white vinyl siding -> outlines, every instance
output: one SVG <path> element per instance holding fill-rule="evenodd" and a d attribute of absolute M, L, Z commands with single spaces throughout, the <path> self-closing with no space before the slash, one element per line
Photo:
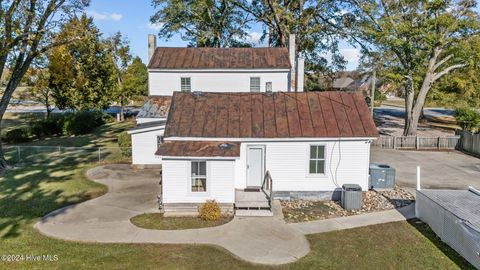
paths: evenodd
<path fill-rule="evenodd" d="M 220 92 L 250 92 L 250 77 L 260 77 L 263 82 L 272 82 L 272 92 L 284 91 L 288 91 L 289 81 L 288 71 L 262 72 L 248 71 L 244 72 L 238 71 L 221 72 L 217 71 L 203 72 L 198 72 L 180 71 L 176 72 L 149 71 L 149 94 L 154 95 L 171 96 L 174 91 L 181 91 L 180 77 L 187 77 L 191 78 L 191 91 L 197 91 Z M 265 83 L 262 83 L 260 91 L 265 93 Z"/>
<path fill-rule="evenodd" d="M 273 188 L 277 191 L 332 191 L 339 188 L 344 184 L 359 184 L 363 190 L 367 190 L 368 186 L 368 167 L 370 156 L 370 144 L 365 140 L 354 140 L 350 141 L 287 142 L 274 142 L 256 143 L 265 145 L 266 155 L 265 157 L 266 165 L 265 169 L 269 171 L 273 179 Z M 309 174 L 310 147 L 311 145 L 325 145 L 325 174 Z M 247 146 L 250 144 L 245 142 L 241 146 L 240 158 L 237 162 L 236 179 L 236 189 L 246 188 L 246 162 Z M 288 152 L 288 156 L 284 155 Z"/>
<path fill-rule="evenodd" d="M 191 92 L 191 78 L 189 77 L 181 77 L 181 88 L 180 88 L 182 92 Z"/>
<path fill-rule="evenodd" d="M 260 77 L 250 77 L 250 92 L 260 92 L 260 84 L 261 82 Z"/>
<path fill-rule="evenodd" d="M 206 160 L 206 192 L 191 192 L 191 160 L 175 160 L 167 159 L 162 161 L 162 191 L 164 203 L 202 203 L 208 200 L 214 199 L 220 203 L 234 203 L 234 194 L 235 190 L 234 185 L 235 178 L 234 169 L 234 161 Z"/>
<path fill-rule="evenodd" d="M 132 164 L 137 165 L 146 165 L 161 164 L 161 158 L 155 155 L 156 150 L 157 152 L 158 138 L 159 136 L 163 136 L 164 132 L 164 127 L 157 130 L 143 132 L 139 133 L 131 134 L 132 144 Z"/>

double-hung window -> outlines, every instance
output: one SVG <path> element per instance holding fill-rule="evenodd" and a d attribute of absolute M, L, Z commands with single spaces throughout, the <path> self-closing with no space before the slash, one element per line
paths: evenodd
<path fill-rule="evenodd" d="M 207 186 L 206 165 L 206 161 L 192 161 L 191 164 L 191 191 L 194 192 L 206 192 Z"/>
<path fill-rule="evenodd" d="M 181 91 L 184 92 L 191 92 L 191 78 L 189 77 L 181 77 Z"/>
<path fill-rule="evenodd" d="M 260 92 L 260 77 L 250 77 L 250 92 Z"/>
<path fill-rule="evenodd" d="M 323 145 L 311 145 L 310 148 L 309 169 L 309 173 L 312 174 L 325 174 L 325 146 Z"/>

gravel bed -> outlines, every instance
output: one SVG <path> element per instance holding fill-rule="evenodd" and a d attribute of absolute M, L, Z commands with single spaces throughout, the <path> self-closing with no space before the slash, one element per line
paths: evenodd
<path fill-rule="evenodd" d="M 409 192 L 397 186 L 392 190 L 383 190 L 379 191 L 373 190 L 364 192 L 362 197 L 362 208 L 358 210 L 350 210 L 348 211 L 342 208 L 339 201 L 326 201 L 304 200 L 289 200 L 281 201 L 284 217 L 287 222 L 301 222 L 347 216 L 379 211 L 389 210 L 409 205 L 415 201 L 414 196 Z"/>

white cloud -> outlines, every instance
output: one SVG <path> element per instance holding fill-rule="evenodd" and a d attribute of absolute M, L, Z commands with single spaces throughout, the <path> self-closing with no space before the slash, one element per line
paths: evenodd
<path fill-rule="evenodd" d="M 149 22 L 146 26 L 148 29 L 152 30 L 156 30 L 156 31 L 160 30 L 161 27 L 163 27 L 164 23 L 153 23 Z"/>
<path fill-rule="evenodd" d="M 93 10 L 89 10 L 85 13 L 89 16 L 93 17 L 94 20 L 99 20 L 97 21 L 103 20 L 107 20 L 120 21 L 123 17 L 123 15 L 118 13 L 98 12 Z"/>
<path fill-rule="evenodd" d="M 360 51 L 359 49 L 351 48 L 344 48 L 346 49 L 341 49 L 339 50 L 341 54 L 342 54 L 346 61 L 351 62 L 356 62 L 358 63 L 360 56 Z"/>
<path fill-rule="evenodd" d="M 259 42 L 262 35 L 261 33 L 257 32 L 252 32 L 248 33 L 248 34 L 246 38 L 246 41 L 252 43 L 257 44 Z"/>

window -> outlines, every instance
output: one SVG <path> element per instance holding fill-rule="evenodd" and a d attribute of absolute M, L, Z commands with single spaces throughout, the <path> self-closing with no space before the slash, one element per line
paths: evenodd
<path fill-rule="evenodd" d="M 189 77 L 182 77 L 181 80 L 181 91 L 188 92 L 192 91 L 191 90 L 191 78 Z"/>
<path fill-rule="evenodd" d="M 311 145 L 310 148 L 309 170 L 310 175 L 311 174 L 324 174 L 325 172 L 325 146 L 321 145 Z"/>
<path fill-rule="evenodd" d="M 207 180 L 206 175 L 206 161 L 192 161 L 191 164 L 191 174 L 192 172 L 191 181 L 192 181 L 191 186 L 191 191 L 194 192 L 206 192 L 206 184 Z"/>
<path fill-rule="evenodd" d="M 250 92 L 260 92 L 260 77 L 250 77 Z"/>
<path fill-rule="evenodd" d="M 266 92 L 272 92 L 272 87 L 273 89 L 272 85 L 272 82 L 266 82 L 265 89 Z"/>

